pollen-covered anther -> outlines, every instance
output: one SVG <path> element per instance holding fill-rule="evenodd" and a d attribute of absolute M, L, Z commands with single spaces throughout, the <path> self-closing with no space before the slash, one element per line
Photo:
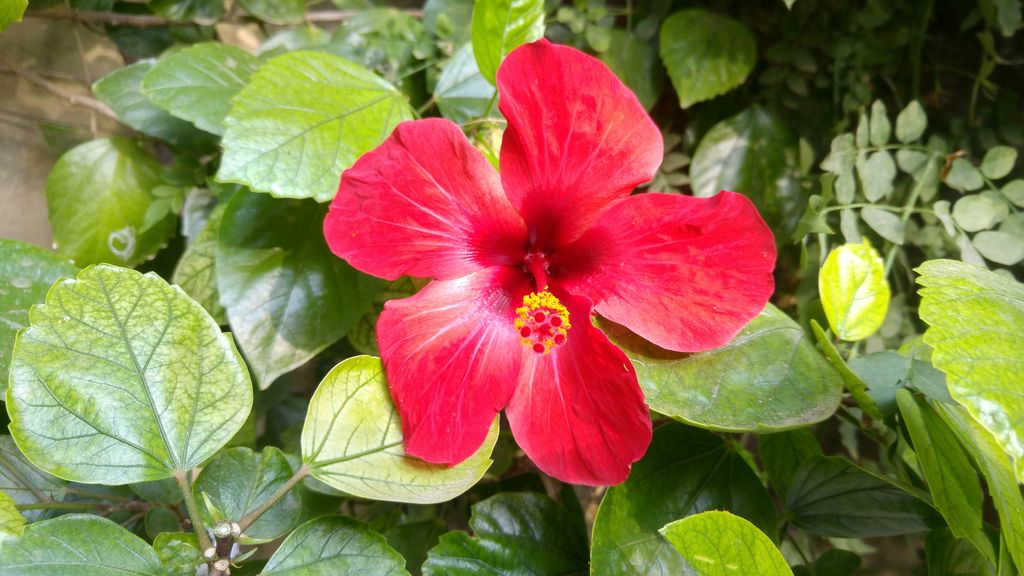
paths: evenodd
<path fill-rule="evenodd" d="M 549 354 L 553 347 L 564 345 L 568 339 L 567 333 L 571 327 L 568 311 L 554 295 L 546 291 L 527 294 L 523 299 L 523 306 L 516 309 L 515 328 L 523 345 L 538 354 Z"/>

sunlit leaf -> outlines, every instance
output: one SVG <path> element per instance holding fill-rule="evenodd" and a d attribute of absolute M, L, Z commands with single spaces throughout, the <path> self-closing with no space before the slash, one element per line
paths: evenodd
<path fill-rule="evenodd" d="M 480 72 L 489 82 L 494 83 L 498 67 L 507 54 L 520 45 L 540 39 L 544 33 L 545 6 L 543 0 L 475 0 L 472 19 L 472 40 L 473 50 Z"/>
<path fill-rule="evenodd" d="M 866 239 L 860 244 L 844 244 L 830 252 L 819 274 L 819 290 L 823 308 L 833 331 L 839 338 L 849 341 L 863 340 L 878 330 L 884 321 L 890 297 L 890 289 L 885 277 L 884 265 L 880 255 Z"/>
<path fill-rule="evenodd" d="M 793 574 L 779 550 L 768 537 L 749 521 L 725 511 L 707 511 L 678 520 L 666 525 L 660 532 L 684 558 L 698 576 L 732 576 L 736 574 L 758 574 L 762 576 L 783 576 Z"/>
<path fill-rule="evenodd" d="M 407 576 L 408 572 L 404 568 L 405 561 L 396 551 L 389 547 L 384 537 L 357 520 L 342 516 L 321 516 L 298 527 L 283 543 L 269 560 L 261 573 L 264 576 L 273 576 L 285 574 L 292 576 L 325 576 L 329 574 L 356 574 L 368 576 Z"/>

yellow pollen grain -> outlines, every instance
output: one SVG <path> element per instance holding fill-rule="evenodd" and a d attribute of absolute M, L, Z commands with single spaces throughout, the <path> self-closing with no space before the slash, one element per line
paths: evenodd
<path fill-rule="evenodd" d="M 534 344 L 540 343 L 545 347 L 544 354 L 549 354 L 551 349 L 555 344 L 554 340 L 557 334 L 567 338 L 567 333 L 571 326 L 568 309 L 553 294 L 547 291 L 526 294 L 523 298 L 523 306 L 516 308 L 517 317 L 514 322 L 515 329 L 518 333 L 525 325 L 534 330 L 530 337 L 519 337 L 524 346 L 532 348 Z M 557 327 L 549 325 L 551 330 L 550 335 L 541 339 L 537 339 L 536 324 L 531 315 L 537 311 L 544 311 L 548 322 L 551 317 L 560 316 L 562 324 Z"/>

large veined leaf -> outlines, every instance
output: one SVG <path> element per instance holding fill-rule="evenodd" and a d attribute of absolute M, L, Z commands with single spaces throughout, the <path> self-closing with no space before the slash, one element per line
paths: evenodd
<path fill-rule="evenodd" d="M 187 122 L 175 117 L 156 105 L 143 93 L 142 86 L 144 76 L 152 69 L 155 63 L 151 60 L 144 60 L 116 70 L 94 83 L 92 92 L 116 113 L 121 122 L 145 134 L 177 144 L 187 144 L 195 142 L 202 134 Z"/>
<path fill-rule="evenodd" d="M 795 180 L 789 177 L 793 169 L 792 149 L 795 143 L 788 129 L 776 115 L 758 106 L 753 106 L 713 126 L 704 136 L 696 148 L 690 168 L 691 185 L 695 196 L 709 197 L 724 189 L 745 194 L 754 201 L 762 215 L 770 222 L 781 222 L 788 214 L 797 215 L 804 206 L 796 207 L 795 199 L 799 193 Z"/>
<path fill-rule="evenodd" d="M 481 74 L 491 83 L 495 83 L 497 69 L 506 55 L 520 45 L 543 38 L 544 30 L 545 4 L 543 0 L 476 0 L 473 11 L 471 31 L 473 51 Z"/>
<path fill-rule="evenodd" d="M 222 514 L 228 521 L 236 522 L 265 503 L 271 495 L 287 483 L 292 476 L 292 469 L 284 454 L 277 448 L 268 445 L 261 454 L 244 447 L 236 447 L 221 452 L 208 463 L 197 478 L 193 487 L 197 502 L 207 502 Z M 284 534 L 296 521 L 300 512 L 299 501 L 295 491 L 290 491 L 246 529 L 245 536 L 250 540 L 270 540 Z M 212 520 L 212 514 L 207 514 L 207 521 Z"/>
<path fill-rule="evenodd" d="M 757 574 L 763 576 L 780 576 L 793 575 L 780 551 L 768 537 L 749 521 L 725 511 L 707 511 L 667 524 L 660 532 L 680 553 L 694 571 L 700 576 L 731 576 L 739 574 Z"/>
<path fill-rule="evenodd" d="M 2 547 L 4 540 L 14 537 L 20 537 L 23 531 L 26 518 L 17 510 L 17 504 L 12 497 L 1 491 L 0 492 L 0 547 Z"/>
<path fill-rule="evenodd" d="M 1024 373 L 1024 330 L 1024 285 L 1013 280 L 965 263 L 951 260 L 931 260 L 919 267 L 921 290 L 920 316 L 929 326 L 924 336 L 925 342 L 934 348 L 932 360 L 935 367 L 945 372 L 950 395 L 995 437 L 1000 446 L 1014 459 L 1015 473 L 1018 481 L 1024 481 L 1024 398 L 1020 391 L 1021 378 Z"/>
<path fill-rule="evenodd" d="M 811 533 L 833 537 L 878 537 L 927 531 L 935 521 L 935 513 L 926 503 L 889 481 L 838 457 L 813 456 L 802 464 L 791 481 L 785 507 L 794 526 Z"/>
<path fill-rule="evenodd" d="M 27 460 L 19 450 L 10 436 L 4 435 L 0 439 L 0 490 L 13 498 L 16 504 L 36 504 L 44 502 L 63 500 L 66 491 L 66 483 L 39 469 Z M 25 510 L 24 515 L 30 522 L 43 515 L 44 510 Z"/>
<path fill-rule="evenodd" d="M 1000 526 L 1010 553 L 1018 566 L 1024 565 L 1024 498 L 1014 474 L 1010 460 L 999 446 L 992 434 L 974 420 L 963 407 L 936 401 L 933 406 L 941 417 L 958 438 L 986 479 L 988 490 L 1000 519 Z"/>
<path fill-rule="evenodd" d="M 96 516 L 74 514 L 27 525 L 21 538 L 5 540 L 0 555 L 0 576 L 160 576 L 163 570 L 155 551 L 142 539 L 110 520 Z"/>
<path fill-rule="evenodd" d="M 588 560 L 586 534 L 561 505 L 541 494 L 525 492 L 521 493 L 502 493 L 473 505 L 470 524 L 475 536 L 456 530 L 443 535 L 438 545 L 431 550 L 423 567 L 425 576 L 474 576 L 482 573 L 524 576 L 544 574 L 583 574 L 587 572 Z"/>
<path fill-rule="evenodd" d="M 358 356 L 342 361 L 328 373 L 312 397 L 302 433 L 302 454 L 314 477 L 343 492 L 365 498 L 414 503 L 430 503 L 447 501 L 466 491 L 481 478 L 491 463 L 490 455 L 498 438 L 498 422 L 497 418 L 482 446 L 475 454 L 456 466 L 430 464 L 405 455 L 400 422 L 384 378 L 383 367 L 378 357 Z"/>
<path fill-rule="evenodd" d="M 199 305 L 157 276 L 104 264 L 85 268 L 75 279 L 63 280 L 52 287 L 43 305 L 32 308 L 29 328 L 20 332 L 15 343 L 8 396 L 11 432 L 21 450 L 35 465 L 61 478 L 88 483 L 123 484 L 165 478 L 201 464 L 231 439 L 251 412 L 253 396 L 249 376 L 232 341 Z"/>
<path fill-rule="evenodd" d="M 17 331 L 28 325 L 28 313 L 32 305 L 42 302 L 51 284 L 62 276 L 72 276 L 79 270 L 69 262 L 50 251 L 27 243 L 0 238 L 0 397 L 6 389 L 12 349 Z"/>
<path fill-rule="evenodd" d="M 755 65 L 757 54 L 754 36 L 744 25 L 728 17 L 703 9 L 688 9 L 674 13 L 662 23 L 660 38 L 660 55 L 679 98 L 680 107 L 686 108 L 724 93 L 742 84 Z"/>
<path fill-rule="evenodd" d="M 222 43 L 201 43 L 165 55 L 146 73 L 142 83 L 143 92 L 151 101 L 177 117 L 194 123 L 196 127 L 221 136 L 224 132 L 224 119 L 230 110 L 230 99 L 244 88 L 250 77 L 260 65 L 258 59 L 242 49 Z"/>
<path fill-rule="evenodd" d="M 915 399 L 908 390 L 899 390 L 896 396 L 898 405 L 932 496 L 932 503 L 945 519 L 951 531 L 957 538 L 966 538 L 973 542 L 980 552 L 995 563 L 997 551 L 983 530 L 982 511 L 984 495 L 968 456 L 955 435 L 924 399 Z"/>
<path fill-rule="evenodd" d="M 600 53 L 599 57 L 635 94 L 644 107 L 650 111 L 663 92 L 664 75 L 658 63 L 656 48 L 649 40 L 643 39 L 631 32 L 618 29 L 610 29 L 609 32 L 613 49 Z"/>
<path fill-rule="evenodd" d="M 385 538 L 357 520 L 342 516 L 321 516 L 298 527 L 283 543 L 270 559 L 261 574 L 265 576 L 284 574 L 291 576 L 320 576 L 348 574 L 357 574 L 365 576 L 408 576 L 408 572 L 404 569 L 405 559 L 389 546 Z"/>
<path fill-rule="evenodd" d="M 832 330 L 839 338 L 849 341 L 862 340 L 870 336 L 880 328 L 885 318 L 890 298 L 890 289 L 885 277 L 884 265 L 881 257 L 865 238 L 861 244 L 846 243 L 830 252 L 819 274 L 818 282 L 822 305 Z"/>
<path fill-rule="evenodd" d="M 152 256 L 174 231 L 174 216 L 168 212 L 152 222 L 147 216 L 156 199 L 152 192 L 160 184 L 158 163 L 129 140 L 117 137 L 89 141 L 66 152 L 57 162 L 47 179 L 46 192 L 49 217 L 58 253 L 72 259 L 80 266 L 103 262 L 132 266 Z"/>
<path fill-rule="evenodd" d="M 798 324 L 773 306 L 769 305 L 729 343 L 719 348 L 695 354 L 682 354 L 660 349 L 618 326 L 606 326 L 606 334 L 622 348 L 633 363 L 647 402 L 653 410 L 690 424 L 715 430 L 768 432 L 800 427 L 823 420 L 834 412 L 841 398 L 843 381 L 805 336 Z"/>
<path fill-rule="evenodd" d="M 764 469 L 773 488 L 783 499 L 787 494 L 793 478 L 801 463 L 810 458 L 822 453 L 820 444 L 810 428 L 802 428 L 795 430 L 758 436 L 758 447 Z"/>
<path fill-rule="evenodd" d="M 382 282 L 359 273 L 330 252 L 322 233 L 322 222 L 327 209 L 311 200 L 287 200 L 243 191 L 235 195 L 228 204 L 221 221 L 216 258 L 217 286 L 233 330 L 261 388 L 268 388 L 277 377 L 301 365 L 344 336 L 359 318 L 370 310 L 374 294 Z"/>
<path fill-rule="evenodd" d="M 336 193 L 341 172 L 351 166 L 360 155 L 378 145 L 400 121 L 413 118 L 413 113 L 404 95 L 378 76 L 343 58 L 325 53 L 301 51 L 289 53 L 271 60 L 255 73 L 246 87 L 234 97 L 223 137 L 224 152 L 218 175 L 219 180 L 247 185 L 255 191 L 291 198 L 314 198 L 321 202 L 331 199 Z"/>
<path fill-rule="evenodd" d="M 714 509 L 728 510 L 746 518 L 771 536 L 777 529 L 776 512 L 767 491 L 746 461 L 721 438 L 705 431 L 669 423 L 657 428 L 647 454 L 635 464 L 627 481 L 609 489 L 602 501 L 594 523 L 591 558 L 592 574 L 624 574 L 648 576 L 674 576 L 684 573 L 685 565 L 681 556 L 659 532 L 665 524 L 690 515 Z"/>

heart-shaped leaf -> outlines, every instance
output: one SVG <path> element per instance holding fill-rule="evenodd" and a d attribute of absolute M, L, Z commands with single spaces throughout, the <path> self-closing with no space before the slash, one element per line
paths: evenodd
<path fill-rule="evenodd" d="M 696 103 L 713 98 L 741 85 L 753 68 L 757 57 L 757 51 L 754 36 L 744 25 L 733 19 L 707 10 L 694 8 L 680 11 L 673 14 L 662 23 L 660 38 L 660 55 L 677 94 L 681 108 L 688 108 Z"/>

